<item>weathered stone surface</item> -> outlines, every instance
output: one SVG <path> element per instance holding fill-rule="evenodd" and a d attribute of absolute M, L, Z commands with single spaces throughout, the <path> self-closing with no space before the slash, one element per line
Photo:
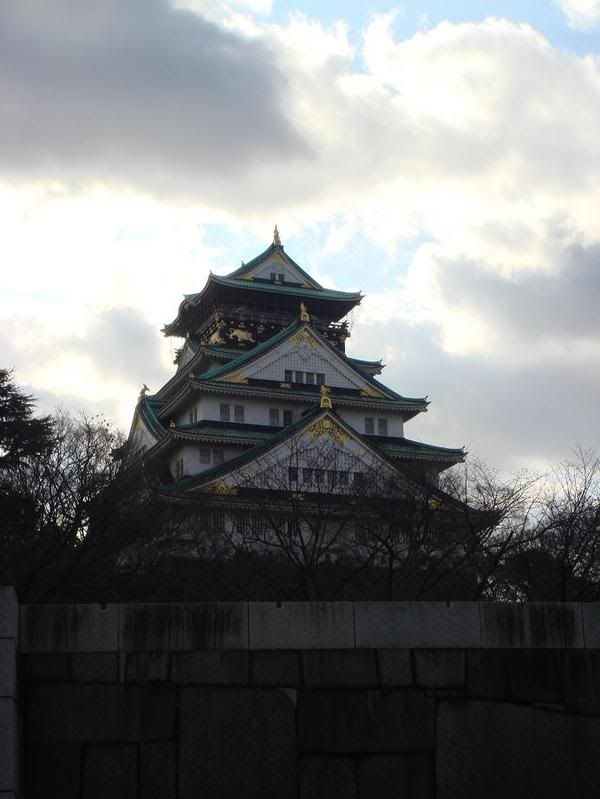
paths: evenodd
<path fill-rule="evenodd" d="M 472 697 L 494 700 L 504 700 L 507 694 L 508 688 L 506 657 L 506 650 L 494 650 L 476 649 L 467 651 L 467 677 L 466 694 Z"/>
<path fill-rule="evenodd" d="M 494 702 L 463 701 L 443 702 L 439 702 L 436 760 L 438 799 L 482 799 L 504 799 L 515 796 L 531 799 L 563 799 L 567 797 L 595 797 L 600 793 L 600 759 L 599 755 L 600 719 L 580 717 L 546 711 L 538 708 Z"/>
<path fill-rule="evenodd" d="M 401 751 L 428 750 L 434 748 L 434 700 L 423 693 L 409 689 L 392 690 L 302 691 L 298 697 L 298 742 L 300 751 L 342 753 L 388 752 Z"/>
<path fill-rule="evenodd" d="M 521 648 L 525 649 L 548 648 L 583 648 L 584 644 L 581 603 L 491 603 L 481 602 L 481 615 L 483 646 L 487 648 Z"/>
<path fill-rule="evenodd" d="M 175 688 L 168 686 L 151 686 L 73 683 L 69 684 L 32 684 L 27 692 L 26 701 L 25 736 L 30 742 L 67 743 L 152 740 L 173 738 L 175 726 Z"/>
<path fill-rule="evenodd" d="M 249 610 L 250 649 L 345 649 L 354 647 L 354 629 L 353 602 L 294 602 L 286 603 L 250 602 Z"/>
<path fill-rule="evenodd" d="M 600 651 L 590 650 L 586 651 L 571 651 L 564 654 L 565 682 L 565 700 L 567 709 L 572 712 L 584 714 L 600 714 Z"/>
<path fill-rule="evenodd" d="M 433 753 L 419 752 L 391 756 L 387 755 L 364 758 L 359 761 L 359 797 L 373 797 L 377 799 L 398 799 L 403 796 L 412 799 L 433 799 L 435 795 L 435 765 Z"/>
<path fill-rule="evenodd" d="M 18 638 L 19 632 L 19 608 L 16 594 L 13 586 L 0 586 L 0 638 Z"/>
<path fill-rule="evenodd" d="M 17 681 L 17 670 L 16 639 L 0 639 L 0 697 L 13 697 L 16 695 Z"/>
<path fill-rule="evenodd" d="M 356 770 L 354 761 L 350 758 L 330 757 L 304 757 L 299 761 L 300 777 L 300 799 L 353 799 L 357 798 Z"/>
<path fill-rule="evenodd" d="M 88 682 L 114 682 L 118 681 L 118 653 L 78 653 L 71 655 L 71 673 L 73 681 Z"/>
<path fill-rule="evenodd" d="M 370 650 L 322 650 L 302 652 L 304 683 L 307 687 L 366 687 L 378 685 L 378 679 L 374 652 Z"/>
<path fill-rule="evenodd" d="M 508 694 L 509 700 L 521 702 L 540 702 L 557 703 L 562 702 L 564 697 L 563 662 L 563 652 L 555 650 L 511 650 L 507 652 Z"/>
<path fill-rule="evenodd" d="M 69 655 L 56 653 L 54 654 L 31 654 L 22 656 L 23 670 L 26 681 L 52 682 L 61 681 L 67 681 L 71 678 L 69 659 Z"/>
<path fill-rule="evenodd" d="M 420 649 L 414 651 L 416 678 L 416 685 L 421 686 L 435 688 L 462 687 L 465 682 L 465 654 L 463 650 Z"/>
<path fill-rule="evenodd" d="M 225 649 L 248 649 L 248 605 L 243 602 L 202 603 L 172 604 L 133 604 L 121 606 L 121 650 L 134 652 L 153 651 L 173 651 Z"/>
<path fill-rule="evenodd" d="M 472 648 L 481 646 L 481 633 L 479 615 L 479 603 L 475 602 L 355 602 L 356 646 L 362 648 Z"/>
<path fill-rule="evenodd" d="M 187 684 L 206 685 L 247 685 L 249 681 L 249 651 L 207 651 L 205 652 L 181 652 L 172 654 L 171 678 L 174 682 Z"/>
<path fill-rule="evenodd" d="M 300 653 L 285 651 L 268 651 L 256 651 L 251 653 L 251 681 L 254 686 L 273 687 L 277 686 L 297 688 L 301 682 Z"/>
<path fill-rule="evenodd" d="M 19 729 L 17 711 L 15 700 L 9 697 L 0 699 L 0 790 L 10 791 L 17 789 L 19 780 L 18 741 L 18 733 Z"/>
<path fill-rule="evenodd" d="M 79 605 L 25 605 L 20 608 L 20 652 L 25 653 L 40 653 L 95 652 L 118 651 L 118 605 L 107 606 L 78 604 Z"/>
<path fill-rule="evenodd" d="M 175 743 L 143 743 L 140 748 L 140 799 L 176 799 L 177 783 L 177 753 Z"/>
<path fill-rule="evenodd" d="M 407 687 L 412 685 L 413 681 L 411 659 L 411 651 L 408 649 L 380 649 L 376 652 L 378 664 L 381 685 L 384 687 Z"/>
<path fill-rule="evenodd" d="M 137 763 L 137 746 L 119 743 L 110 745 L 94 745 L 87 748 L 85 752 L 83 774 L 83 799 L 130 799 L 138 796 Z"/>
<path fill-rule="evenodd" d="M 287 799 L 296 795 L 296 766 L 294 708 L 283 692 L 277 689 L 255 689 L 183 688 L 180 728 L 179 791 L 181 799 L 247 799 L 264 796 L 270 799 Z"/>
<path fill-rule="evenodd" d="M 62 799 L 80 799 L 81 768 L 82 762 L 82 747 L 75 745 L 49 745 L 26 747 L 24 755 L 24 767 L 26 794 L 27 799 L 47 799 L 52 796 Z"/>
<path fill-rule="evenodd" d="M 144 683 L 162 681 L 166 681 L 169 676 L 170 653 L 166 652 L 142 652 L 140 653 L 131 653 L 126 655 L 126 667 L 125 676 L 126 682 L 135 682 Z"/>

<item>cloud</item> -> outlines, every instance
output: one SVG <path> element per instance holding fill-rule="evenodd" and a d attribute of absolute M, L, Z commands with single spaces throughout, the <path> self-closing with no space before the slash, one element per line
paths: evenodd
<path fill-rule="evenodd" d="M 577 30 L 586 31 L 592 30 L 600 26 L 600 4 L 599 0 L 558 0 L 558 4 L 566 15 L 570 27 Z"/>
<path fill-rule="evenodd" d="M 209 182 L 214 193 L 220 181 L 235 182 L 235 176 L 267 158 L 274 163 L 306 157 L 306 148 L 282 112 L 287 81 L 266 45 L 229 32 L 198 15 L 169 6 L 165 0 L 104 0 L 100 5 L 93 0 L 37 2 L 3 4 L 0 13 L 0 146 L 3 175 L 88 184 L 128 185 L 162 194 L 200 196 Z"/>

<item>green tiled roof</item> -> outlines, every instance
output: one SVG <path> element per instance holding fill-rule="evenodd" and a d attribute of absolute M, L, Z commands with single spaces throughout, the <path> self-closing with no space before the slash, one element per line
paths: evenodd
<path fill-rule="evenodd" d="M 464 448 L 449 448 L 427 444 L 401 437 L 364 436 L 364 437 L 393 458 L 415 458 L 436 461 L 450 461 L 454 463 L 464 460 L 466 453 Z"/>
<path fill-rule="evenodd" d="M 262 281 L 248 280 L 241 278 L 233 278 L 211 274 L 205 288 L 200 292 L 193 294 L 185 295 L 185 299 L 193 304 L 203 296 L 211 282 L 220 285 L 248 290 L 264 291 L 270 293 L 290 295 L 306 298 L 361 302 L 362 296 L 361 292 L 345 292 L 336 290 L 319 288 L 307 288 L 300 286 Z"/>
<path fill-rule="evenodd" d="M 284 250 L 283 245 L 279 245 L 271 244 L 268 248 L 250 261 L 244 264 L 239 268 L 226 276 L 229 278 L 240 278 L 247 274 L 266 260 L 272 255 L 279 252 L 287 262 L 303 275 L 306 281 L 313 285 L 315 288 L 322 289 L 322 286 L 295 262 Z"/>

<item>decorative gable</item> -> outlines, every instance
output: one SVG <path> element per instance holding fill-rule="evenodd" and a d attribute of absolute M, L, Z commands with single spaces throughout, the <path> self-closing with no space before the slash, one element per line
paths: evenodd
<path fill-rule="evenodd" d="M 258 279 L 277 283 L 282 285 L 286 283 L 298 284 L 306 288 L 321 288 L 318 283 L 300 269 L 294 261 L 286 255 L 282 247 L 274 247 L 268 256 L 249 268 L 239 275 L 240 279 L 251 280 Z"/>
<path fill-rule="evenodd" d="M 309 326 L 302 326 L 298 331 L 269 351 L 258 357 L 245 366 L 221 378 L 225 382 L 245 382 L 250 378 L 273 381 L 281 383 L 291 382 L 316 384 L 321 383 L 333 387 L 359 390 L 365 395 L 377 397 L 385 396 L 331 348 L 322 342 Z"/>

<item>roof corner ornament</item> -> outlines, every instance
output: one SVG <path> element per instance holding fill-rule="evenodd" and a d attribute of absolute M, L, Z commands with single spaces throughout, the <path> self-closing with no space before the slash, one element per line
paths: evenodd
<path fill-rule="evenodd" d="M 303 322 L 310 322 L 310 317 L 307 306 L 302 302 L 300 304 L 300 320 Z"/>
<path fill-rule="evenodd" d="M 149 390 L 148 386 L 144 383 L 139 394 L 139 399 L 143 399 L 146 395 Z"/>
<path fill-rule="evenodd" d="M 176 426 L 174 419 L 171 419 L 169 422 L 169 429 L 174 429 Z"/>
<path fill-rule="evenodd" d="M 276 246 L 282 246 L 281 243 L 280 236 L 277 225 L 276 224 L 273 233 L 273 245 Z"/>
<path fill-rule="evenodd" d="M 330 396 L 331 389 L 325 385 L 321 385 L 320 390 L 320 409 L 333 409 L 332 402 Z"/>

